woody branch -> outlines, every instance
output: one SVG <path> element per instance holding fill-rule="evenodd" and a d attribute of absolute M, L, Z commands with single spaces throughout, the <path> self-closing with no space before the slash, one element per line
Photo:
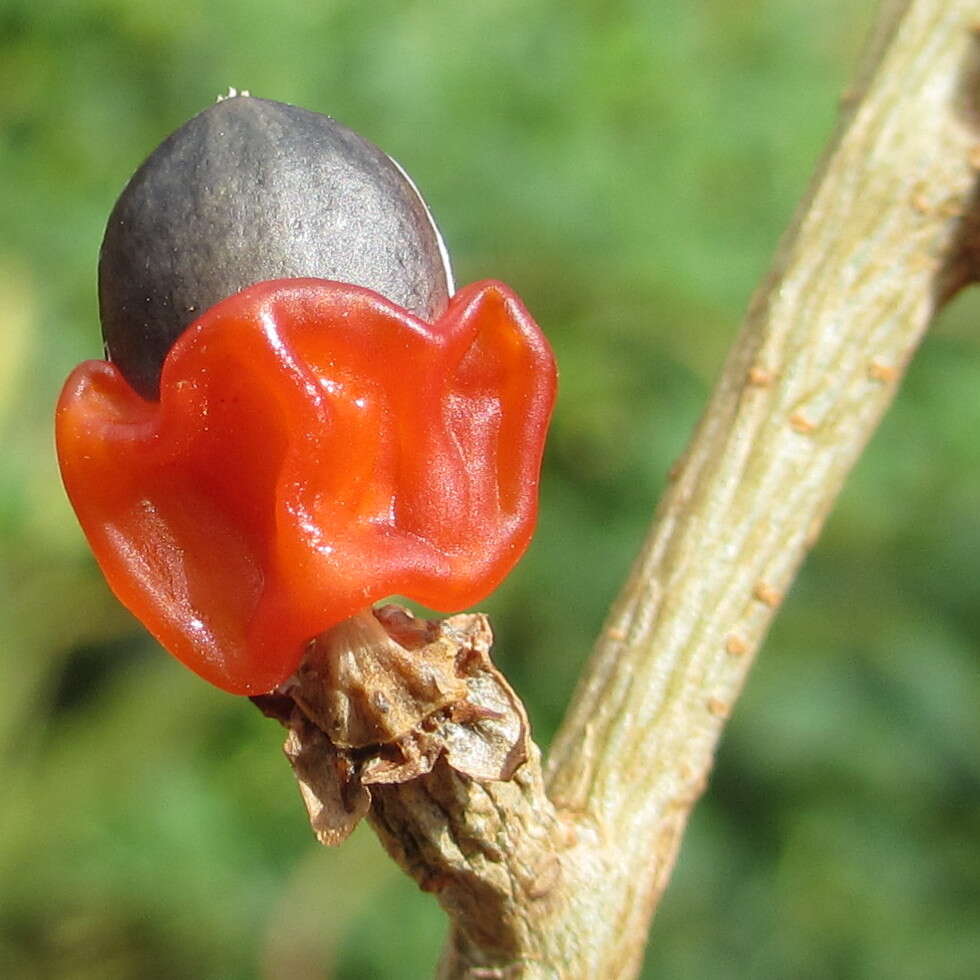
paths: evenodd
<path fill-rule="evenodd" d="M 688 449 L 679 462 L 631 573 L 610 614 L 543 770 L 534 744 L 526 746 L 527 760 L 509 781 L 473 778 L 439 757 L 422 776 L 373 786 L 370 818 L 389 852 L 427 889 L 435 892 L 451 917 L 451 936 L 440 970 L 443 977 L 632 977 L 639 969 L 651 917 L 667 884 L 690 811 L 705 787 L 717 742 L 768 627 L 848 474 L 887 408 L 927 326 L 950 296 L 975 277 L 977 168 L 980 164 L 980 60 L 975 26 L 980 18 L 977 0 L 909 0 L 884 4 L 855 84 L 842 98 L 841 123 L 816 178 L 755 297 Z"/>

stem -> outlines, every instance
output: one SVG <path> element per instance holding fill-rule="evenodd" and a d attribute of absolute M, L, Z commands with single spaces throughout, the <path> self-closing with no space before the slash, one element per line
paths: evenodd
<path fill-rule="evenodd" d="M 594 957 L 578 976 L 629 977 L 639 968 L 650 916 L 666 886 L 691 807 L 704 789 L 718 739 L 776 610 L 848 474 L 894 396 L 898 381 L 941 303 L 973 276 L 965 214 L 975 209 L 977 124 L 977 40 L 974 30 L 980 4 L 963 0 L 915 0 L 883 9 L 863 74 L 863 91 L 849 93 L 842 129 L 750 309 L 745 324 L 626 584 L 608 619 L 549 758 L 549 791 L 555 803 L 602 830 L 610 849 L 606 873 L 592 884 L 596 914 Z"/>
<path fill-rule="evenodd" d="M 462 776 L 440 758 L 429 772 L 404 782 L 372 786 L 371 820 L 390 853 L 447 908 L 452 926 L 441 977 L 630 978 L 640 968 L 650 918 L 665 889 L 691 809 L 706 785 L 718 739 L 776 610 L 850 471 L 892 399 L 901 376 L 939 306 L 975 276 L 978 246 L 977 188 L 980 57 L 974 25 L 980 21 L 980 0 L 907 0 L 884 5 L 855 89 L 845 99 L 842 126 L 747 316 L 696 432 L 675 473 L 633 570 L 610 614 L 552 750 L 545 779 L 534 746 L 513 780 Z"/>

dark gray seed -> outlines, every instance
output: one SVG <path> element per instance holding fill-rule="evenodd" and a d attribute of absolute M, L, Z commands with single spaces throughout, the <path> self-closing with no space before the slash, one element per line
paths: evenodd
<path fill-rule="evenodd" d="M 158 398 L 161 366 L 176 337 L 207 308 L 255 282 L 288 277 L 320 277 L 366 286 L 429 321 L 444 310 L 453 287 L 447 258 L 436 227 L 421 197 L 402 170 L 380 149 L 332 119 L 297 107 L 252 97 L 229 97 L 204 110 L 165 140 L 135 173 L 111 212 L 98 265 L 100 312 L 107 355 L 142 396 Z"/>

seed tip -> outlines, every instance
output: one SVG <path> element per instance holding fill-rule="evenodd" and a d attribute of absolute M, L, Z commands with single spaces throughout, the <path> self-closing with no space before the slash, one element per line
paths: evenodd
<path fill-rule="evenodd" d="M 239 90 L 232 86 L 229 86 L 227 94 L 218 94 L 215 101 L 218 103 L 237 97 L 250 97 L 250 91 L 245 89 Z"/>

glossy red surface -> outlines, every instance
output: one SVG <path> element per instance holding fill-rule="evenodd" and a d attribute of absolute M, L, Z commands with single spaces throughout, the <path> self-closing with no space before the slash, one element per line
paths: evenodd
<path fill-rule="evenodd" d="M 250 694 L 272 690 L 295 670 L 308 639 L 387 595 L 401 594 L 442 612 L 458 611 L 485 598 L 511 570 L 530 540 L 536 518 L 540 462 L 557 383 L 554 360 L 547 342 L 516 296 L 499 282 L 476 283 L 458 292 L 439 321 L 428 325 L 369 290 L 324 280 L 302 279 L 259 283 L 209 309 L 180 337 L 164 362 L 159 403 L 142 400 L 107 361 L 85 361 L 68 378 L 57 410 L 57 445 L 65 487 L 111 589 L 173 655 L 206 679 L 232 693 Z"/>

